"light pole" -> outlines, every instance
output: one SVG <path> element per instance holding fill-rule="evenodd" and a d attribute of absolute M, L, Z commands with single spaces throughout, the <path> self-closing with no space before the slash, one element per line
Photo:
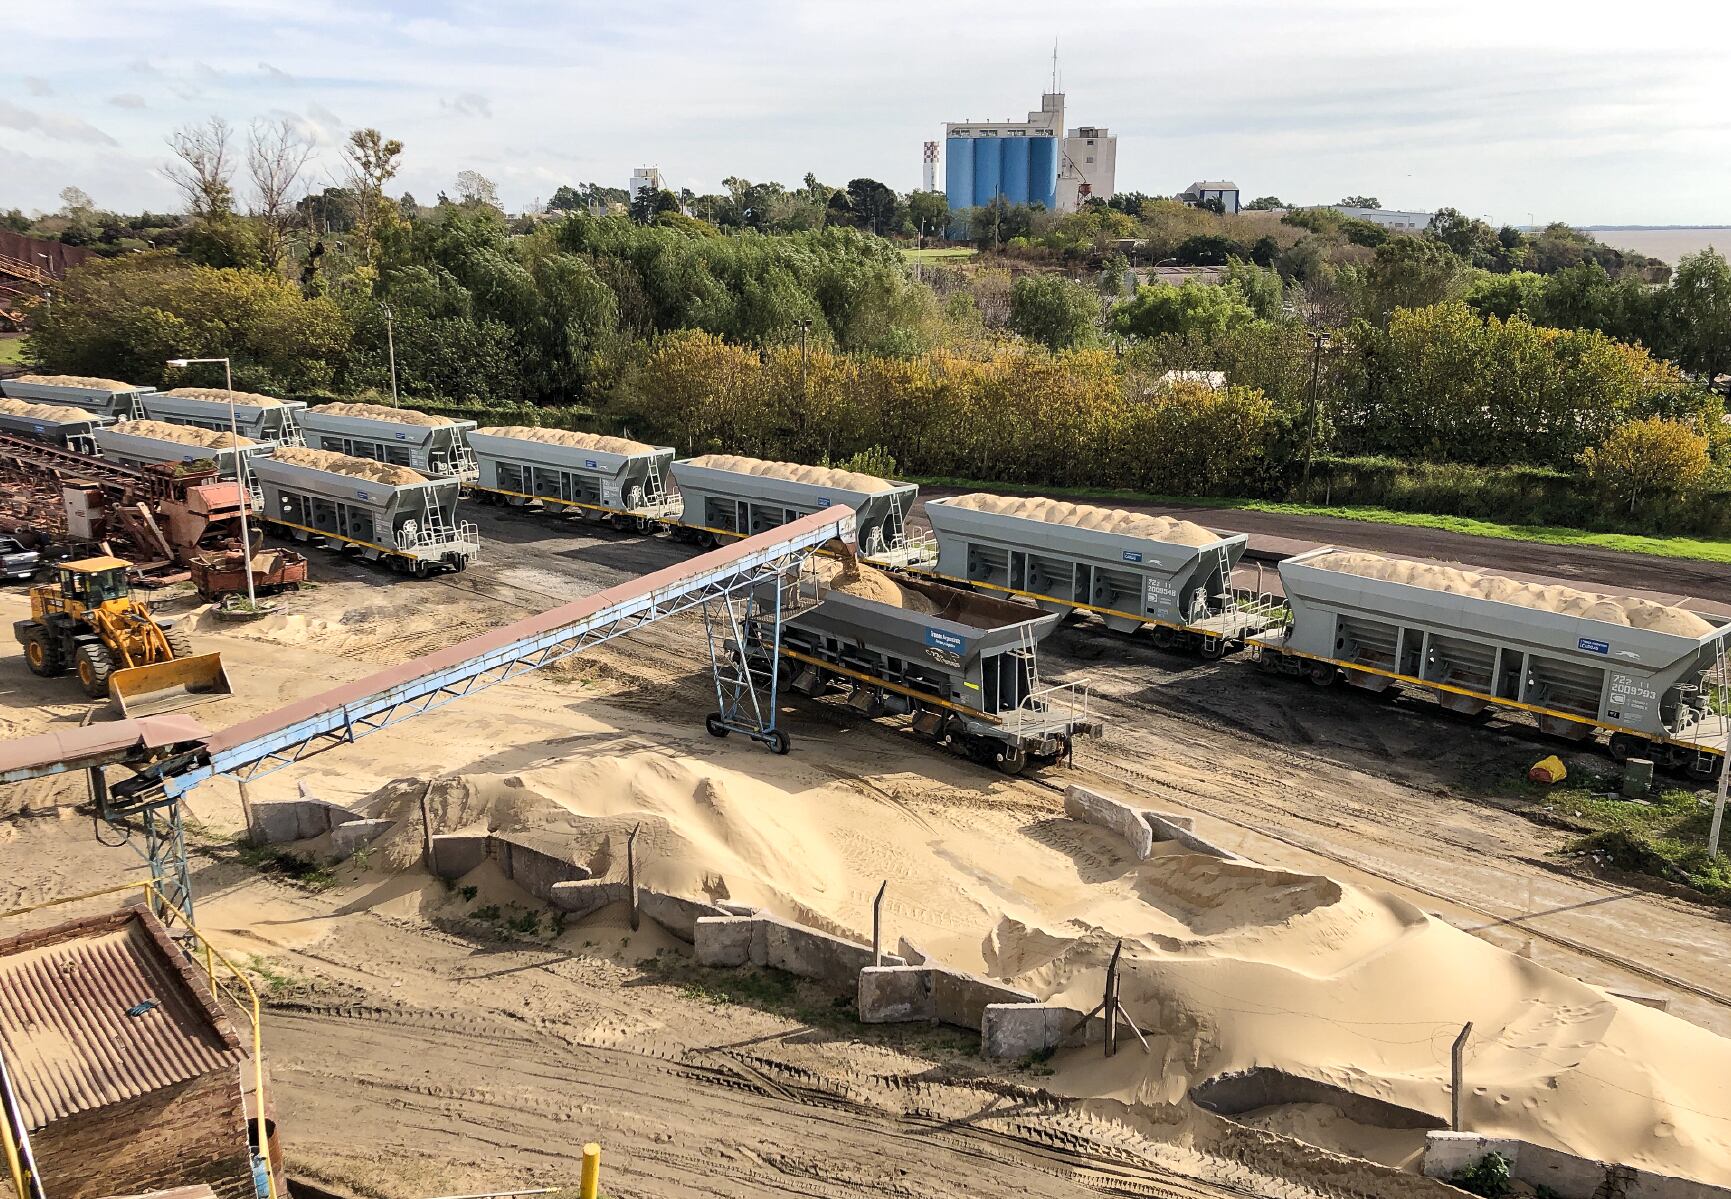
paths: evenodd
<path fill-rule="evenodd" d="M 399 406 L 397 377 L 394 354 L 394 330 L 393 325 L 394 315 L 391 306 L 387 303 L 381 305 L 386 320 L 392 403 L 393 408 Z"/>
<path fill-rule="evenodd" d="M 1310 335 L 1314 343 L 1312 376 L 1310 384 L 1304 462 L 1300 485 L 1307 483 L 1311 472 L 1319 411 L 1319 386 L 1320 364 L 1323 351 L 1331 343 L 1327 332 L 1312 331 Z"/>
<path fill-rule="evenodd" d="M 195 364 L 219 362 L 224 365 L 230 422 L 231 440 L 230 448 L 235 460 L 236 483 L 241 501 L 242 514 L 241 531 L 249 611 L 257 611 L 257 604 L 253 575 L 250 530 L 251 503 L 244 456 L 239 453 L 239 443 L 232 382 L 231 360 L 227 357 L 185 358 L 168 360 L 166 365 L 182 368 Z"/>

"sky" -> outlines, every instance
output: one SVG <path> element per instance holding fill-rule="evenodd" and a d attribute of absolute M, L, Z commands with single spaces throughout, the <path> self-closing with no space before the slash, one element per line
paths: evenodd
<path fill-rule="evenodd" d="M 868 175 L 903 191 L 919 186 L 922 142 L 941 139 L 944 121 L 1021 119 L 1049 85 L 1055 39 L 1070 124 L 1107 125 L 1118 137 L 1118 189 L 1170 195 L 1196 179 L 1234 179 L 1247 199 L 1271 193 L 1290 203 L 1330 203 L 1350 194 L 1378 195 L 1386 207 L 1430 210 L 1446 204 L 1499 223 L 1731 225 L 1731 5 L 1723 0 L 1650 0 L 1638 5 L 1587 0 L 1071 0 L 1067 3 L 789 0 L 21 0 L 8 10 L 9 86 L 0 89 L 0 208 L 56 210 L 61 187 L 78 185 L 103 208 L 173 210 L 180 201 L 161 171 L 171 130 L 218 114 L 242 130 L 256 120 L 289 119 L 319 144 L 314 181 L 334 181 L 346 131 L 371 125 L 406 143 L 397 190 L 429 203 L 466 168 L 493 178 L 509 211 L 546 199 L 562 182 L 625 185 L 634 166 L 658 165 L 671 186 L 719 192 L 724 176 L 798 184 L 808 170 L 830 184 Z"/>

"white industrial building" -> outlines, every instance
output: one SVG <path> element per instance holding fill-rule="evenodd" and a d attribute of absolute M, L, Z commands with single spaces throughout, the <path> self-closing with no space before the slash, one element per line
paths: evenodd
<path fill-rule="evenodd" d="M 640 192 L 647 189 L 654 191 L 668 190 L 657 166 L 639 167 L 633 171 L 628 188 L 629 199 L 634 203 Z"/>
<path fill-rule="evenodd" d="M 1416 233 L 1426 230 L 1434 214 L 1429 212 L 1420 212 L 1377 209 L 1335 205 L 1330 207 L 1348 217 L 1371 222 L 1396 232 Z"/>
<path fill-rule="evenodd" d="M 1192 207 L 1202 207 L 1210 201 L 1219 201 L 1223 212 L 1227 214 L 1236 214 L 1240 209 L 1238 184 L 1230 181 L 1204 181 L 1194 182 L 1183 191 L 1177 194 L 1175 198 Z"/>
<path fill-rule="evenodd" d="M 1104 127 L 1082 126 L 1067 131 L 1061 145 L 1061 159 L 1056 198 L 1058 212 L 1075 212 L 1089 199 L 1110 200 L 1115 193 L 1116 138 Z"/>
<path fill-rule="evenodd" d="M 945 124 L 945 189 L 953 211 L 983 204 L 1000 195 L 1013 204 L 1036 204 L 1058 212 L 1075 212 L 1089 199 L 1109 200 L 1115 193 L 1116 138 L 1104 127 L 1065 128 L 1065 94 L 1056 90 L 1042 95 L 1041 107 L 1020 121 L 965 121 Z M 929 157 L 924 166 L 929 170 L 934 165 Z"/>

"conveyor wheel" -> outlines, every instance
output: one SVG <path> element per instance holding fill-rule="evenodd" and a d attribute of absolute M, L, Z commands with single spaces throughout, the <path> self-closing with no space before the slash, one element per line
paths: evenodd
<path fill-rule="evenodd" d="M 719 713 L 712 713 L 705 717 L 705 729 L 712 737 L 725 738 L 730 731 L 723 722 Z"/>
<path fill-rule="evenodd" d="M 767 735 L 768 739 L 768 744 L 773 753 L 780 755 L 785 755 L 789 753 L 791 746 L 790 737 L 782 729 L 771 729 Z"/>

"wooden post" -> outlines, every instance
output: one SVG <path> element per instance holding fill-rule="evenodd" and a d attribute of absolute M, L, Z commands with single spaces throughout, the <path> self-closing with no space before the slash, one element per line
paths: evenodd
<path fill-rule="evenodd" d="M 1451 1130 L 1457 1132 L 1463 1131 L 1462 1107 L 1463 1103 L 1464 1073 L 1464 1051 L 1474 1025 L 1469 1021 L 1464 1026 L 1452 1045 L 1451 1056 Z"/>
<path fill-rule="evenodd" d="M 436 867 L 433 857 L 433 850 L 431 841 L 429 799 L 433 780 L 428 779 L 419 800 L 419 806 L 423 829 L 423 865 L 431 869 Z"/>
<path fill-rule="evenodd" d="M 872 932 L 873 967 L 882 967 L 881 930 L 881 913 L 883 901 L 887 887 L 887 880 L 883 881 L 873 901 Z"/>
<path fill-rule="evenodd" d="M 250 801 L 249 784 L 244 780 L 239 780 L 237 784 L 244 823 L 244 841 L 249 845 L 253 843 L 255 833 L 253 811 Z"/>
<path fill-rule="evenodd" d="M 635 854 L 635 844 L 640 828 L 639 824 L 633 828 L 627 839 L 627 881 L 629 897 L 629 926 L 634 931 L 638 930 L 640 921 L 639 908 L 639 898 Z M 585 1169 L 587 1172 L 587 1146 L 585 1152 Z"/>
<path fill-rule="evenodd" d="M 1116 947 L 1109 964 L 1102 1007 L 1106 1022 L 1105 1033 L 1105 1056 L 1110 1057 L 1115 1056 L 1117 1049 L 1117 1029 L 1119 1006 L 1119 963 L 1122 945 L 1120 940 Z"/>

